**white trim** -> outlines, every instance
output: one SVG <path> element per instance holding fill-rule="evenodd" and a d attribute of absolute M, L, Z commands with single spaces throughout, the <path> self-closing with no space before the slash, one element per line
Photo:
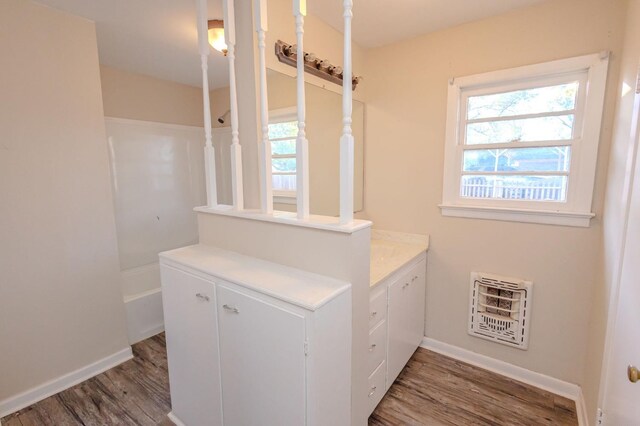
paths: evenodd
<path fill-rule="evenodd" d="M 609 58 L 608 52 L 599 53 L 452 79 L 448 91 L 443 188 L 442 215 L 451 216 L 586 227 L 590 226 L 591 213 L 587 213 L 591 208 L 595 178 L 597 154 L 599 143 Z M 517 88 L 555 83 L 574 77 L 581 82 L 576 101 L 573 140 L 559 142 L 555 145 L 571 145 L 571 162 L 566 201 L 555 205 L 553 209 L 545 208 L 545 202 L 522 200 L 477 199 L 461 198 L 460 193 L 461 166 L 464 151 L 480 149 L 479 145 L 463 145 L 465 119 L 461 119 L 466 109 L 466 100 L 472 93 L 499 93 L 505 88 Z M 497 144 L 504 147 L 531 148 L 538 147 L 538 141 L 515 143 Z M 540 146 L 552 145 L 549 141 L 540 141 Z M 467 207 L 480 208 L 472 211 Z M 522 172 L 523 175 L 538 174 Z M 531 214 L 540 210 L 540 215 Z M 508 119 L 519 119 L 518 115 Z M 502 176 L 508 173 L 496 172 Z M 557 113 L 546 113 L 539 116 Z"/>
<path fill-rule="evenodd" d="M 174 124 L 158 122 L 147 121 L 114 117 L 105 116 L 105 122 L 110 122 L 114 123 L 123 124 L 138 125 L 144 127 L 162 127 L 170 129 L 187 130 L 196 130 L 204 132 L 204 126 L 195 126 Z M 215 128 L 211 130 L 215 133 L 216 129 Z"/>
<path fill-rule="evenodd" d="M 167 414 L 168 419 L 173 422 L 176 426 L 187 426 L 172 412 L 171 412 Z"/>
<path fill-rule="evenodd" d="M 295 205 L 297 204 L 296 199 L 296 195 L 276 194 L 274 194 L 273 197 L 274 203 L 281 204 Z"/>
<path fill-rule="evenodd" d="M 564 381 L 539 373 L 499 360 L 430 338 L 424 336 L 420 347 L 481 368 L 524 383 L 572 400 L 576 403 L 576 410 L 579 426 L 589 426 L 582 390 L 578 385 Z"/>
<path fill-rule="evenodd" d="M 219 206 L 216 208 L 209 208 L 204 206 L 194 208 L 195 212 L 236 217 L 244 219 L 254 220 L 277 223 L 324 230 L 328 231 L 351 234 L 355 232 L 372 226 L 372 222 L 365 220 L 355 220 L 348 224 L 341 224 L 338 218 L 329 216 L 311 215 L 303 219 L 298 218 L 295 212 L 274 211 L 272 214 L 263 214 L 258 210 L 247 209 L 240 211 L 233 210 L 228 206 Z"/>
<path fill-rule="evenodd" d="M 582 213 L 523 209 L 491 207 L 485 206 L 453 205 L 448 205 L 440 204 L 442 216 L 495 220 L 545 224 L 578 227 L 589 227 L 591 218 L 595 217 L 595 214 L 590 212 Z"/>
<path fill-rule="evenodd" d="M 0 401 L 0 417 L 3 417 L 22 409 L 89 379 L 120 364 L 133 358 L 131 347 L 127 347 L 119 351 L 90 364 L 16 395 Z"/>

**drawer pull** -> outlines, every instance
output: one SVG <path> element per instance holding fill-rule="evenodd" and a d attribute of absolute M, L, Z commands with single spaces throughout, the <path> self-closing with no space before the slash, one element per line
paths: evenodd
<path fill-rule="evenodd" d="M 205 295 L 201 293 L 197 293 L 196 296 L 199 300 L 201 300 L 209 302 L 210 300 L 209 296 Z"/>
<path fill-rule="evenodd" d="M 224 303 L 223 308 L 226 310 L 230 311 L 234 313 L 239 313 L 239 312 L 238 308 L 225 304 Z"/>
<path fill-rule="evenodd" d="M 373 396 L 376 392 L 377 386 L 373 386 L 371 389 L 371 391 L 368 395 L 368 397 L 369 397 Z"/>
<path fill-rule="evenodd" d="M 377 344 L 371 344 L 369 348 L 369 352 L 374 352 L 372 351 L 376 348 Z"/>

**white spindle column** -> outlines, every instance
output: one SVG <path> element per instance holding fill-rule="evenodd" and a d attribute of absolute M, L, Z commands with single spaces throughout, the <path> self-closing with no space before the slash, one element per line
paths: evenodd
<path fill-rule="evenodd" d="M 205 140 L 205 170 L 207 206 L 211 208 L 217 206 L 217 192 L 215 162 L 215 151 L 212 142 L 212 134 L 210 104 L 208 78 L 208 58 L 209 52 L 207 10 L 207 4 L 206 0 L 198 0 L 197 3 L 198 20 L 197 25 L 199 49 L 201 60 L 203 91 L 203 104 L 204 118 Z"/>
<path fill-rule="evenodd" d="M 261 212 L 269 214 L 273 212 L 272 171 L 272 149 L 268 132 L 269 117 L 268 108 L 268 100 L 266 66 L 265 42 L 267 27 L 267 0 L 255 0 L 255 22 L 258 41 L 259 59 L 260 87 L 260 101 L 261 133 L 261 139 L 259 143 L 260 169 L 261 205 Z"/>
<path fill-rule="evenodd" d="M 309 216 L 309 166 L 308 143 L 305 132 L 305 77 L 304 62 L 303 33 L 304 17 L 306 14 L 306 0 L 293 0 L 293 8 L 296 26 L 297 50 L 297 101 L 298 133 L 296 144 L 297 208 L 297 215 L 299 219 L 307 219 Z"/>
<path fill-rule="evenodd" d="M 353 4 L 353 0 L 344 0 L 344 55 L 343 78 L 343 132 L 340 142 L 340 220 L 341 224 L 350 224 L 353 220 L 353 215 L 354 207 L 353 203 L 354 191 L 354 139 L 352 133 L 352 68 L 351 35 L 352 8 Z"/>
<path fill-rule="evenodd" d="M 231 157 L 232 190 L 233 204 L 234 209 L 239 210 L 244 209 L 243 190 L 242 157 L 242 151 L 239 143 L 237 94 L 235 66 L 235 29 L 234 0 L 223 0 L 224 20 L 224 29 L 225 39 L 227 46 L 227 56 L 229 64 L 230 111 L 231 130 L 232 134 Z"/>

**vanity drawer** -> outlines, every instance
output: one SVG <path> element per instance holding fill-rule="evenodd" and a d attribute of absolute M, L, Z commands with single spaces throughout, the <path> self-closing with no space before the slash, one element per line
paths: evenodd
<path fill-rule="evenodd" d="M 387 298 L 386 285 L 382 285 L 384 286 L 380 286 L 371 292 L 370 298 L 369 315 L 369 329 L 372 330 L 377 324 L 386 319 L 387 309 Z"/>
<path fill-rule="evenodd" d="M 386 357 L 387 327 L 386 321 L 381 321 L 369 334 L 368 361 L 368 368 L 369 374 L 373 374 L 375 370 Z"/>
<path fill-rule="evenodd" d="M 368 396 L 368 416 L 372 413 L 378 404 L 381 400 L 385 393 L 385 387 L 386 365 L 384 360 L 373 373 L 369 376 L 367 392 Z"/>

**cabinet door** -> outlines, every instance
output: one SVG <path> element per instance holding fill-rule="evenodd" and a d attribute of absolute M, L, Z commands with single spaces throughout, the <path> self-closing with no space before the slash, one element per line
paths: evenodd
<path fill-rule="evenodd" d="M 163 265 L 161 269 L 162 289 L 172 409 L 172 413 L 181 421 L 188 426 L 222 425 L 221 397 L 215 299 L 215 287 L 213 283 L 176 269 Z"/>
<path fill-rule="evenodd" d="M 261 426 L 297 426 L 306 424 L 305 361 L 305 316 L 272 304 L 263 296 L 252 296 L 223 285 L 217 285 L 217 302 L 219 323 L 224 421 L 224 425 Z"/>
<path fill-rule="evenodd" d="M 426 261 L 423 260 L 413 267 L 410 273 L 409 297 L 410 303 L 408 311 L 409 316 L 408 323 L 408 337 L 413 344 L 415 350 L 421 343 L 424 337 L 426 293 Z"/>
<path fill-rule="evenodd" d="M 402 370 L 415 350 L 414 343 L 410 331 L 410 316 L 407 312 L 411 309 L 410 290 L 410 276 L 407 273 L 389 286 L 389 290 L 388 319 L 388 351 L 387 378 L 386 387 L 389 388 Z"/>
<path fill-rule="evenodd" d="M 399 279 L 389 286 L 388 339 L 388 368 L 387 389 L 392 384 L 422 341 L 424 334 L 425 308 L 425 282 L 426 262 L 422 260 Z"/>

